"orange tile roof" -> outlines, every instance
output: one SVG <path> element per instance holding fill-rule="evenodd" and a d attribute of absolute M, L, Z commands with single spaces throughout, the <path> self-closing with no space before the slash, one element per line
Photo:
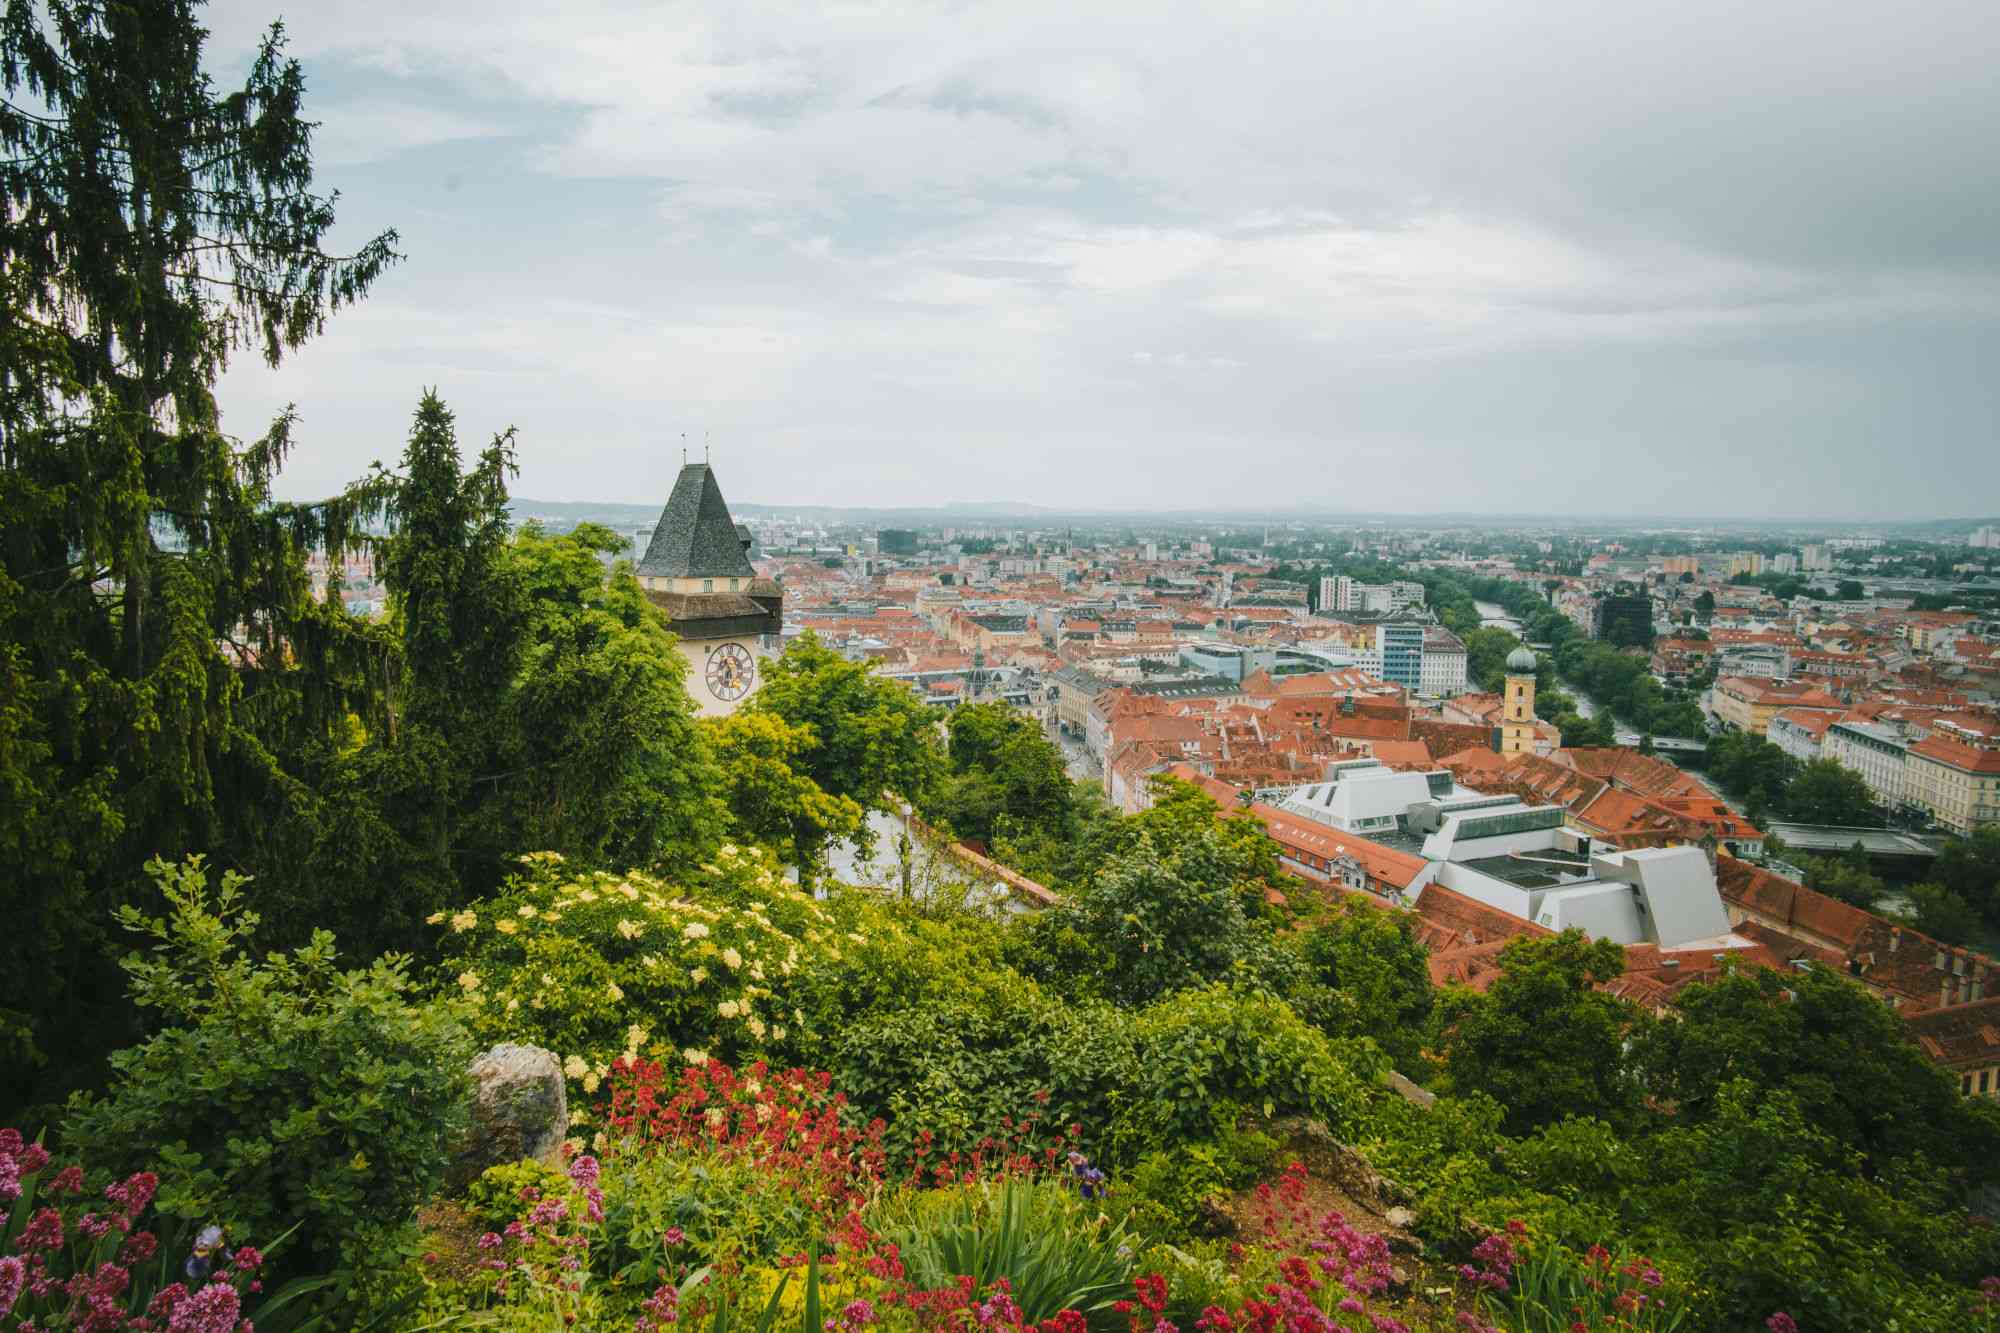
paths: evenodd
<path fill-rule="evenodd" d="M 2000 750 L 1979 748 L 1970 744 L 1950 739 L 1937 731 L 1910 746 L 1910 753 L 1965 772 L 1980 774 L 2000 774 Z"/>

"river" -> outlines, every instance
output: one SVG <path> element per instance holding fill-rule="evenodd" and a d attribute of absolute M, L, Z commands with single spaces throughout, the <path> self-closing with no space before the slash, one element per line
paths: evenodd
<path fill-rule="evenodd" d="M 1481 628 L 1501 628 L 1519 636 L 1522 628 L 1519 621 L 1509 616 L 1505 608 L 1499 604 L 1475 600 L 1475 607 L 1481 619 Z"/>

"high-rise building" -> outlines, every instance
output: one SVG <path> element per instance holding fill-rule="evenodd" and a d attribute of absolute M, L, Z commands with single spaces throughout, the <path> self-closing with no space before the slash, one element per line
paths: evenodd
<path fill-rule="evenodd" d="M 1376 625 L 1376 652 L 1380 662 L 1380 676 L 1386 682 L 1401 686 L 1412 694 L 1418 693 L 1423 684 L 1423 667 L 1426 627 L 1421 621 L 1386 621 Z"/>
<path fill-rule="evenodd" d="M 1764 558 L 1761 553 L 1752 552 L 1733 553 L 1729 558 L 1726 577 L 1733 578 L 1739 575 L 1757 576 L 1764 572 Z"/>
<path fill-rule="evenodd" d="M 1801 557 L 1802 569 L 1806 572 L 1828 572 L 1833 568 L 1829 548 L 1824 545 L 1807 545 L 1802 548 Z"/>
<path fill-rule="evenodd" d="M 915 531 L 896 529 L 883 529 L 878 531 L 878 552 L 883 555 L 914 555 L 917 551 L 917 535 Z"/>

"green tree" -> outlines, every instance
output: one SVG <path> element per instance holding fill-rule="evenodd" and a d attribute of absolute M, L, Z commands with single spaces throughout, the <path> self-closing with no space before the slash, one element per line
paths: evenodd
<path fill-rule="evenodd" d="M 1887 885 L 1871 869 L 1866 853 L 1857 845 L 1839 858 L 1801 856 L 1796 858 L 1804 875 L 1804 882 L 1808 887 L 1865 910 L 1872 909 L 1887 891 Z"/>
<path fill-rule="evenodd" d="M 382 687 L 368 724 L 307 752 L 300 784 L 243 859 L 264 883 L 265 928 L 281 941 L 301 939 L 323 925 L 369 951 L 420 947 L 424 916 L 495 889 L 525 850 L 549 850 L 586 861 L 636 866 L 707 854 L 719 837 L 725 813 L 714 761 L 693 720 L 682 655 L 625 563 L 606 565 L 624 541 L 600 526 L 552 537 L 532 526 L 509 536 L 506 487 L 511 435 L 499 436 L 465 469 L 451 413 L 433 394 L 419 405 L 399 472 L 386 473 L 391 531 L 380 563 L 390 594 Z"/>
<path fill-rule="evenodd" d="M 943 772 L 936 711 L 923 703 L 909 687 L 874 675 L 872 663 L 848 661 L 824 646 L 808 631 L 765 667 L 765 682 L 746 707 L 778 718 L 790 725 L 810 728 L 811 748 L 796 755 L 797 770 L 828 794 L 848 798 L 866 810 L 888 810 L 897 797 L 921 805 Z"/>
<path fill-rule="evenodd" d="M 1832 760 L 1820 759 L 1805 763 L 1784 788 L 1783 809 L 1787 818 L 1809 824 L 1852 826 L 1876 826 L 1880 820 L 1873 794 L 1862 776 Z"/>
<path fill-rule="evenodd" d="M 1926 882 L 1908 886 L 1902 891 L 1910 904 L 1917 929 L 1927 935 L 1954 945 L 1977 946 L 1983 943 L 1983 922 L 1978 912 L 1961 896 L 1940 884 Z"/>
<path fill-rule="evenodd" d="M 747 708 L 704 725 L 716 755 L 723 789 L 732 820 L 745 838 L 765 845 L 799 868 L 802 883 L 816 880 L 828 848 L 841 840 L 858 837 L 865 825 L 866 811 L 848 795 L 827 793 L 805 771 L 804 760 L 816 747 L 817 739 L 811 725 L 789 723 L 774 714 Z"/>
<path fill-rule="evenodd" d="M 1711 590 L 1705 589 L 1694 598 L 1695 611 L 1698 617 L 1705 620 L 1713 617 L 1716 607 L 1716 598 Z"/>
<path fill-rule="evenodd" d="M 1501 974 L 1486 995 L 1460 989 L 1446 991 L 1439 1001 L 1437 1040 L 1449 1089 L 1457 1093 L 1484 1092 L 1506 1106 L 1509 1133 L 1520 1133 L 1568 1115 L 1595 1116 L 1616 1125 L 1630 1124 L 1638 1106 L 1638 1084 L 1625 1072 L 1624 1046 L 1645 1027 L 1644 1013 L 1625 1001 L 1597 988 L 1624 973 L 1624 949 L 1612 940 L 1593 941 L 1575 928 L 1553 937 L 1517 937 L 1499 952 Z"/>
<path fill-rule="evenodd" d="M 664 614 L 649 601 L 626 562 L 605 563 L 627 543 L 608 529 L 587 523 L 562 536 L 547 536 L 532 524 L 515 535 L 503 553 L 505 574 L 517 585 L 523 629 L 516 675 L 505 684 L 503 726 L 490 780 L 478 784 L 483 796 L 477 828 L 489 865 L 499 866 L 521 850 L 554 850 L 591 864 L 648 865 L 706 855 L 718 840 L 724 816 L 718 774 L 686 688 L 687 659 L 675 648 Z"/>
<path fill-rule="evenodd" d="M 1504 682 L 1505 659 L 1520 643 L 1517 637 L 1505 629 L 1492 627 L 1472 629 L 1463 635 L 1467 651 L 1467 678 L 1484 691 L 1498 691 Z"/>
<path fill-rule="evenodd" d="M 1971 836 L 1948 839 L 1932 868 L 1936 882 L 1973 906 L 1989 922 L 2000 921 L 2000 825 L 1990 825 L 1977 829 Z"/>
<path fill-rule="evenodd" d="M 1837 585 L 1835 595 L 1836 599 L 1844 601 L 1855 601 L 1862 600 L 1866 595 L 1862 584 L 1854 580 L 1842 580 Z"/>
<path fill-rule="evenodd" d="M 1959 1173 L 1966 1186 L 1992 1178 L 2000 1161 L 2000 1108 L 1960 1097 L 1952 1077 L 1934 1066 L 1914 1044 L 1898 1014 L 1858 985 L 1828 969 L 1816 967 L 1782 973 L 1766 968 L 1738 969 L 1716 981 L 1691 983 L 1678 994 L 1669 1018 L 1639 1036 L 1632 1057 L 1654 1099 L 1673 1106 L 1678 1124 L 1701 1124 L 1719 1112 L 1726 1088 L 1734 1080 L 1747 1080 L 1763 1095 L 1781 1092 L 1797 1100 L 1809 1122 L 1880 1167 L 1891 1159 L 1916 1156 Z"/>
<path fill-rule="evenodd" d="M 1145 1004 L 1172 990 L 1228 979 L 1250 956 L 1262 938 L 1245 909 L 1245 891 L 1256 881 L 1257 863 L 1221 824 L 1211 818 L 1207 824 L 1172 840 L 1147 829 L 1035 925 L 1046 941 L 1060 941 L 1072 959 L 1080 957 L 1093 989 L 1122 1004 Z"/>
<path fill-rule="evenodd" d="M 332 197 L 315 194 L 303 75 L 272 28 L 235 91 L 219 93 L 201 66 L 205 35 L 188 0 L 129 6 L 93 0 L 23 0 L 0 11 L 0 299 L 0 714 L 0 857 L 8 866 L 14 920 L 0 962 L 0 1102 L 26 1095 L 49 1058 L 48 1083 L 67 1084 L 130 1029 L 103 923 L 144 884 L 140 865 L 159 848 L 213 848 L 254 836 L 295 784 L 293 746 L 341 730 L 366 688 L 373 643 L 338 608 L 309 598 L 304 553 L 347 546 L 377 496 L 364 491 L 322 505 L 272 504 L 269 485 L 293 440 L 289 413 L 248 447 L 223 434 L 212 387 L 230 352 L 250 348 L 272 364 L 320 330 L 329 313 L 361 297 L 395 257 L 391 231 L 342 256 L 322 248 L 335 222 Z"/>
<path fill-rule="evenodd" d="M 1331 918 L 1306 932 L 1299 945 L 1313 979 L 1339 997 L 1316 1018 L 1334 1036 L 1370 1036 L 1391 1058 L 1398 1070 L 1418 1078 L 1427 1066 L 1421 1049 L 1434 1005 L 1427 950 L 1414 933 L 1411 914 L 1385 911 L 1357 898 L 1344 899 Z"/>
<path fill-rule="evenodd" d="M 961 836 L 990 844 L 998 833 L 1015 840 L 1045 836 L 1065 837 L 1072 829 L 1074 810 L 1063 754 L 1030 721 L 1002 703 L 966 705 L 949 714 L 949 774 L 936 791 L 928 810 Z"/>

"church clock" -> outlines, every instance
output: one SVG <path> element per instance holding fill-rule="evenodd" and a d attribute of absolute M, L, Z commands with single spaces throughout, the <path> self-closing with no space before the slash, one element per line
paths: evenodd
<path fill-rule="evenodd" d="M 727 702 L 737 701 L 749 692 L 755 680 L 755 666 L 751 655 L 738 643 L 730 642 L 719 645 L 709 655 L 706 666 L 705 681 L 709 692 L 718 699 Z"/>

